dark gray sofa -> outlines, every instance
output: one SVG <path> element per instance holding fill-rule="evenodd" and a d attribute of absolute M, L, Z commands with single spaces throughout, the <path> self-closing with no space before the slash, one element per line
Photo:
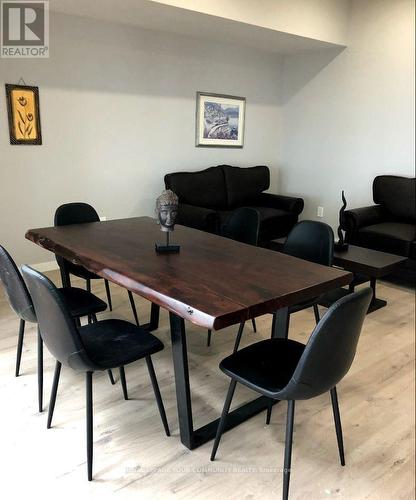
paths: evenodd
<path fill-rule="evenodd" d="M 242 168 L 225 165 L 218 165 L 201 171 L 191 172 L 178 172 L 165 175 L 165 187 L 175 192 L 179 198 L 179 206 L 178 223 L 187 226 L 213 233 L 221 234 L 221 228 L 233 210 L 242 207 L 253 207 L 259 212 L 260 218 L 259 244 L 266 246 L 270 240 L 286 236 L 298 220 L 298 216 L 303 210 L 304 202 L 302 198 L 289 197 L 265 192 L 270 186 L 270 172 L 268 166 L 258 166 L 247 168 Z"/>

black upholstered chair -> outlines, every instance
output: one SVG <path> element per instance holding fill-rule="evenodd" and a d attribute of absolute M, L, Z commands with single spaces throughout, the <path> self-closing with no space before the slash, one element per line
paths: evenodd
<path fill-rule="evenodd" d="M 7 298 L 11 307 L 20 319 L 18 342 L 16 361 L 15 376 L 19 375 L 23 344 L 25 325 L 26 322 L 37 323 L 37 319 L 31 298 L 23 279 L 15 263 L 10 255 L 5 248 L 0 245 L 0 280 L 3 284 Z M 71 317 L 79 324 L 80 318 L 90 315 L 96 322 L 96 314 L 105 310 L 107 307 L 106 303 L 91 293 L 83 289 L 70 287 L 71 288 L 60 288 L 58 292 L 67 305 L 69 309 Z M 38 329 L 38 361 L 38 397 L 39 411 L 43 412 L 43 344 L 41 336 Z M 110 380 L 114 385 L 114 379 L 110 370 L 109 371 Z"/>
<path fill-rule="evenodd" d="M 297 223 L 289 234 L 284 245 L 283 252 L 289 255 L 323 265 L 331 267 L 333 260 L 334 236 L 332 228 L 328 225 L 321 222 L 305 220 Z M 316 324 L 320 318 L 318 304 L 320 297 L 316 297 L 290 307 L 288 319 L 286 327 L 287 333 L 289 329 L 290 314 L 312 307 L 314 311 Z M 243 331 L 240 324 L 240 328 L 235 342 L 234 353 L 238 350 L 239 345 Z"/>
<path fill-rule="evenodd" d="M 269 339 L 251 345 L 222 360 L 220 368 L 231 380 L 210 459 L 214 460 L 225 424 L 237 382 L 269 398 L 271 402 L 268 409 L 266 423 L 270 422 L 271 411 L 273 402 L 279 400 L 288 400 L 286 430 L 286 437 L 283 474 L 283 500 L 288 498 L 290 474 L 295 401 L 310 399 L 329 391 L 331 396 L 341 466 L 345 464 L 342 430 L 336 387 L 349 370 L 354 358 L 364 319 L 373 294 L 369 287 L 342 298 L 330 307 L 327 313 L 315 328 L 306 346 L 296 341 L 285 339 Z"/>
<path fill-rule="evenodd" d="M 332 266 L 333 261 L 334 241 L 334 236 L 332 228 L 328 225 L 321 222 L 305 220 L 297 223 L 288 236 L 283 249 L 283 252 L 289 255 L 312 262 L 326 266 Z M 315 316 L 316 323 L 318 323 L 320 318 L 318 306 L 319 297 L 312 299 L 288 308 L 290 314 L 312 307 L 313 307 Z M 290 327 L 288 323 L 287 329 Z"/>
<path fill-rule="evenodd" d="M 256 209 L 248 207 L 243 207 L 234 211 L 229 218 L 226 223 L 222 228 L 221 233 L 222 236 L 244 243 L 255 246 L 258 244 L 258 240 L 260 221 L 260 217 L 258 212 Z M 244 328 L 245 322 L 241 322 L 239 329 L 237 339 L 241 338 Z M 208 347 L 211 343 L 212 331 L 208 329 L 207 342 Z M 257 332 L 255 319 L 252 319 L 252 324 L 254 332 Z"/>
<path fill-rule="evenodd" d="M 55 213 L 54 222 L 54 226 L 63 226 L 73 224 L 90 223 L 100 221 L 99 217 L 95 209 L 90 205 L 86 203 L 76 202 L 60 205 Z M 56 259 L 60 268 L 62 283 L 64 287 L 69 287 L 71 274 L 86 280 L 87 291 L 91 291 L 91 280 L 103 279 L 98 275 L 57 255 Z M 128 290 L 128 295 L 135 322 L 139 327 L 139 322 L 136 308 L 132 292 Z M 108 303 L 111 312 L 112 304 L 110 288 L 108 280 L 104 279 Z"/>
<path fill-rule="evenodd" d="M 343 226 L 346 231 L 346 238 L 348 243 L 362 247 L 407 257 L 406 267 L 414 271 L 416 267 L 416 181 L 415 177 L 407 177 L 391 175 L 381 175 L 374 178 L 372 189 L 374 204 L 370 206 L 346 210 L 344 214 Z"/>
<path fill-rule="evenodd" d="M 128 322 L 120 320 L 106 320 L 78 327 L 72 319 L 69 311 L 59 292 L 51 281 L 40 273 L 27 266 L 22 266 L 22 272 L 32 298 L 42 337 L 50 352 L 56 359 L 55 371 L 49 410 L 47 428 L 51 426 L 62 364 L 86 375 L 86 403 L 88 480 L 92 480 L 93 444 L 93 415 L 92 382 L 93 372 L 119 368 L 125 397 L 128 398 L 124 372 L 124 366 L 145 357 L 166 435 L 170 435 L 164 408 L 152 362 L 151 355 L 165 348 L 161 341 L 147 331 Z"/>

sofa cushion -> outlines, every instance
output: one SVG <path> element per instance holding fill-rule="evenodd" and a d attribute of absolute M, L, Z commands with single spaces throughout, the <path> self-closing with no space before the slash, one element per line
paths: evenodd
<path fill-rule="evenodd" d="M 171 190 L 178 195 L 180 203 L 184 203 L 201 207 L 212 208 L 225 208 L 227 205 L 227 196 L 224 179 L 223 171 L 221 167 L 211 167 L 205 170 L 194 172 L 178 172 L 165 175 L 165 184 L 166 188 Z"/>
<path fill-rule="evenodd" d="M 394 217 L 405 219 L 405 221 L 416 221 L 416 179 L 404 177 L 387 175 L 384 175 L 375 177 L 373 185 L 373 194 L 374 202 L 381 205 Z"/>
<path fill-rule="evenodd" d="M 224 174 L 227 197 L 227 206 L 231 208 L 238 205 L 242 205 L 251 198 L 253 198 L 269 188 L 270 184 L 270 172 L 268 166 L 259 166 L 246 168 L 242 168 L 226 165 L 222 165 Z"/>
<path fill-rule="evenodd" d="M 356 243 L 366 247 L 399 255 L 409 257 L 412 243 L 416 238 L 416 226 L 412 224 L 393 222 L 384 222 L 377 224 L 368 226 L 360 229 L 356 235 Z"/>

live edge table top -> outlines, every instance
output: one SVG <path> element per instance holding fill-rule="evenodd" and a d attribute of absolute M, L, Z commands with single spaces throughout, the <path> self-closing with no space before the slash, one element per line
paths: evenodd
<path fill-rule="evenodd" d="M 330 290 L 347 285 L 353 277 L 350 273 L 340 270 L 315 264 L 273 251 L 248 245 L 190 228 L 177 225 L 172 235 L 173 242 L 181 246 L 179 254 L 155 254 L 155 242 L 163 243 L 165 235 L 153 219 L 148 217 L 141 217 L 108 221 L 28 230 L 26 238 L 54 253 L 142 296 L 168 310 L 202 327 L 213 329 L 219 329 L 310 299 Z"/>

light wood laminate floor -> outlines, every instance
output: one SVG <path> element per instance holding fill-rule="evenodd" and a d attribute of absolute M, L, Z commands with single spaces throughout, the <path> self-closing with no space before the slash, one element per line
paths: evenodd
<path fill-rule="evenodd" d="M 144 361 L 135 362 L 126 369 L 130 400 L 123 400 L 120 382 L 111 387 L 106 373 L 94 375 L 94 482 L 88 483 L 86 476 L 85 409 L 84 376 L 63 367 L 52 429 L 46 431 L 46 411 L 41 415 L 37 411 L 36 358 L 36 332 L 33 326 L 27 325 L 20 377 L 14 377 L 18 322 L 0 290 L 0 328 L 1 476 L 0 493 L 3 498 L 27 498 L 168 499 L 269 499 L 281 497 L 286 403 L 274 407 L 271 425 L 266 427 L 263 413 L 224 435 L 215 462 L 209 461 L 212 442 L 192 451 L 183 447 L 179 440 L 168 318 L 168 314 L 162 310 L 160 328 L 155 333 L 165 344 L 165 350 L 155 355 L 154 362 L 172 433 L 170 439 L 164 435 Z M 388 306 L 367 316 L 355 361 L 350 372 L 338 388 L 346 451 L 346 467 L 339 466 L 335 433 L 329 395 L 297 403 L 296 410 L 290 499 L 414 499 L 414 306 L 414 291 L 381 281 L 378 291 L 379 296 L 388 300 Z M 229 380 L 218 369 L 218 362 L 231 352 L 237 328 L 233 327 L 213 333 L 212 347 L 206 348 L 206 331 L 187 323 L 189 358 L 195 420 L 197 427 L 220 415 Z M 297 313 L 291 317 L 290 337 L 305 342 L 314 326 L 313 310 Z M 111 284 L 114 311 L 101 314 L 100 318 L 119 318 L 132 319 L 126 291 Z M 263 316 L 257 320 L 259 333 L 255 334 L 248 323 L 242 342 L 243 346 L 270 335 L 271 316 Z M 55 361 L 45 349 L 45 409 L 47 409 Z M 136 302 L 141 320 L 147 321 L 150 304 L 136 296 Z M 252 392 L 239 386 L 233 406 L 252 398 Z M 104 288 L 102 280 L 93 283 L 93 291 L 104 299 Z M 58 284 L 58 272 L 47 273 Z"/>

